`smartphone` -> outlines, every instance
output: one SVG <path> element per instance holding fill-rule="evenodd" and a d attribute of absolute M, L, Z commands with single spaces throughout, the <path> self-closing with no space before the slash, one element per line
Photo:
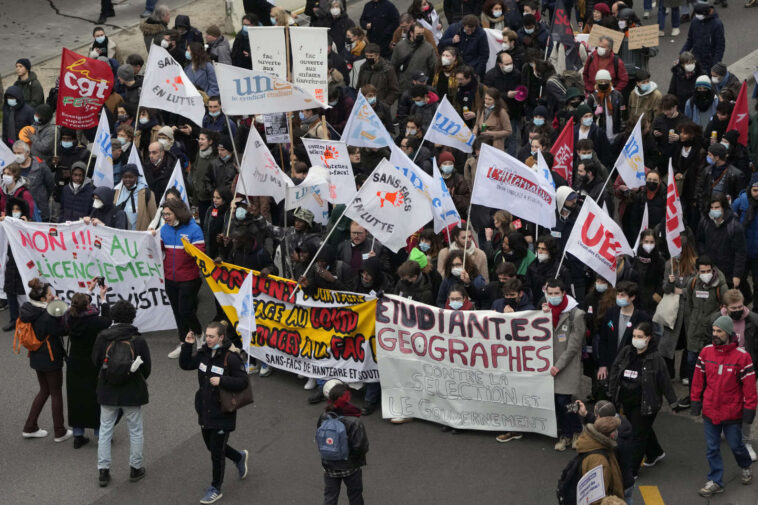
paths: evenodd
<path fill-rule="evenodd" d="M 100 276 L 101 277 L 96 277 L 95 279 L 97 286 L 102 287 L 106 286 L 105 285 L 104 277 Z"/>

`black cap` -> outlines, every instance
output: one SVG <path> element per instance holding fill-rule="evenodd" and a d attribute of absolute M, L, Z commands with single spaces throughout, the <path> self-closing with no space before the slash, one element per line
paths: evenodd
<path fill-rule="evenodd" d="M 424 83 L 424 84 L 428 82 L 428 76 L 423 72 L 416 72 L 412 75 L 411 79 L 414 81 Z"/>

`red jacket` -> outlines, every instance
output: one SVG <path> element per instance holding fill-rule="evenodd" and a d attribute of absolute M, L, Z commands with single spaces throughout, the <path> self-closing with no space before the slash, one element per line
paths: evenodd
<path fill-rule="evenodd" d="M 614 90 L 623 91 L 628 84 L 629 78 L 624 63 L 616 53 L 611 52 L 610 57 L 601 58 L 597 55 L 597 51 L 593 51 L 588 57 L 583 70 L 583 77 L 586 93 L 590 94 L 595 91 L 595 75 L 599 70 L 604 69 L 609 71 Z M 618 60 L 614 64 L 614 59 Z"/>
<path fill-rule="evenodd" d="M 741 422 L 745 415 L 745 422 L 752 422 L 755 412 L 757 402 L 755 373 L 751 357 L 744 349 L 738 348 L 736 342 L 719 346 L 709 345 L 702 349 L 698 357 L 691 389 L 692 412 L 696 414 L 702 405 L 702 415 L 714 424 Z"/>

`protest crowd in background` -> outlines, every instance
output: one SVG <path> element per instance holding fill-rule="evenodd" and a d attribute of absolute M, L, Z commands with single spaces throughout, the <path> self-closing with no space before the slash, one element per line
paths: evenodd
<path fill-rule="evenodd" d="M 142 479 L 142 411 L 147 404 L 151 363 L 146 331 L 177 329 L 176 348 L 169 354 L 186 370 L 198 370 L 197 410 L 214 477 L 200 503 L 220 500 L 226 458 L 245 478 L 248 452 L 227 445 L 237 414 L 224 410 L 219 391 L 245 391 L 247 374 L 299 373 L 312 403 L 328 402 L 316 436 L 349 444 L 347 455 L 333 459 L 319 441 L 325 475 L 325 504 L 336 503 L 343 480 L 352 504 L 360 503 L 369 437 L 359 418 L 378 412 L 395 424 L 426 418 L 455 433 L 465 429 L 491 429 L 498 443 L 516 441 L 529 432 L 552 436 L 555 451 L 577 450 L 579 462 L 561 477 L 558 495 L 601 466 L 606 495 L 630 501 L 638 474 L 661 462 L 678 441 L 657 439 L 653 425 L 658 412 L 703 414 L 709 468 L 701 496 L 724 492 L 724 470 L 719 445 L 722 431 L 748 485 L 756 456 L 749 437 L 757 402 L 754 366 L 758 357 L 758 271 L 758 115 L 748 109 L 755 94 L 722 63 L 727 35 L 712 3 L 657 2 L 660 37 L 668 14 L 682 50 L 669 75 L 651 75 L 647 67 L 658 48 L 638 42 L 651 36 L 647 1 L 642 21 L 625 2 L 446 1 L 441 13 L 427 0 L 415 0 L 403 14 L 388 0 L 369 1 L 359 19 L 349 19 L 343 0 L 306 2 L 311 30 L 297 26 L 289 12 L 264 2 L 249 2 L 236 38 L 159 5 L 151 5 L 141 26 L 146 52 L 124 55 L 105 28 L 95 27 L 87 55 L 64 49 L 56 88 L 43 90 L 28 59 L 19 53 L 16 82 L 3 90 L 0 259 L 4 262 L 4 330 L 38 338 L 29 360 L 41 384 L 22 434 L 27 438 L 45 438 L 37 419 L 49 395 L 52 401 L 55 441 L 85 446 L 89 427 L 98 435 L 99 485 L 110 483 L 110 436 L 122 415 L 130 426 L 130 479 Z M 405 356 L 427 362 L 499 373 L 538 400 L 501 413 L 437 408 L 418 385 L 417 407 L 398 406 L 393 392 L 414 382 Z M 199 293 L 206 283 L 216 297 L 213 322 L 198 320 Z M 507 405 L 505 388 L 482 388 L 491 402 Z M 132 369 L 116 366 L 126 345 Z M 689 386 L 689 394 L 676 398 L 674 382 Z M 473 402 L 463 384 L 454 397 Z M 352 404 L 351 394 L 364 396 L 362 409 Z"/>

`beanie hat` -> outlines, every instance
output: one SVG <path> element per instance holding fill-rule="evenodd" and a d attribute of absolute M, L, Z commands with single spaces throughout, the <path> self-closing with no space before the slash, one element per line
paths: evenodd
<path fill-rule="evenodd" d="M 706 75 L 702 75 L 696 78 L 696 88 L 701 87 L 712 89 L 711 79 Z"/>
<path fill-rule="evenodd" d="M 233 148 L 232 141 L 230 137 L 226 135 L 225 135 L 220 138 L 218 145 L 222 147 L 228 151 L 233 153 L 234 149 Z"/>
<path fill-rule="evenodd" d="M 173 130 L 171 127 L 167 126 L 162 126 L 158 131 L 158 135 L 164 135 L 173 141 L 174 139 L 174 135 Z"/>
<path fill-rule="evenodd" d="M 730 336 L 734 336 L 734 327 L 732 319 L 730 317 L 722 315 L 715 320 L 712 324 L 712 326 L 717 327 L 722 330 Z"/>
<path fill-rule="evenodd" d="M 608 5 L 604 3 L 598 2 L 593 7 L 593 9 L 599 12 L 604 16 L 609 16 L 611 12 L 609 7 Z"/>
<path fill-rule="evenodd" d="M 139 176 L 139 172 L 138 167 L 135 165 L 137 164 L 129 163 L 122 167 L 122 174 L 129 173 Z"/>
<path fill-rule="evenodd" d="M 117 77 L 125 81 L 129 82 L 134 80 L 134 71 L 132 66 L 128 64 L 123 64 L 118 67 L 117 73 Z"/>
<path fill-rule="evenodd" d="M 722 159 L 726 157 L 727 153 L 727 149 L 721 143 L 716 143 L 709 146 L 708 152 Z"/>
<path fill-rule="evenodd" d="M 604 69 L 601 69 L 596 72 L 595 76 L 595 80 L 606 80 L 610 81 L 612 80 L 611 75 L 609 71 Z"/>
<path fill-rule="evenodd" d="M 546 107 L 541 105 L 540 105 L 536 107 L 535 108 L 533 112 L 533 116 L 548 117 L 548 112 Z"/>
<path fill-rule="evenodd" d="M 583 103 L 577 107 L 575 111 L 575 119 L 578 121 L 585 115 L 592 112 L 592 111 L 588 105 L 584 103 Z"/>
<path fill-rule="evenodd" d="M 52 119 L 53 112 L 51 107 L 44 103 L 37 106 L 35 110 L 36 115 L 39 117 L 41 123 L 44 124 L 48 122 Z"/>
<path fill-rule="evenodd" d="M 16 61 L 16 64 L 20 64 L 25 67 L 29 72 L 31 68 L 31 63 L 29 59 L 27 58 L 21 58 Z"/>
<path fill-rule="evenodd" d="M 621 423 L 620 419 L 616 416 L 598 417 L 594 423 L 595 429 L 600 433 L 604 435 L 608 436 L 618 429 Z"/>
<path fill-rule="evenodd" d="M 206 30 L 206 34 L 210 35 L 217 38 L 221 36 L 221 32 L 218 26 L 216 25 L 210 25 Z"/>
<path fill-rule="evenodd" d="M 448 162 L 455 162 L 455 160 L 454 156 L 451 152 L 447 151 L 443 151 L 438 157 L 438 161 L 440 165 L 447 161 Z"/>
<path fill-rule="evenodd" d="M 754 173 L 753 173 L 751 178 L 749 187 L 758 187 L 758 172 Z"/>
<path fill-rule="evenodd" d="M 727 67 L 722 63 L 721 62 L 714 64 L 711 68 L 711 73 L 722 76 L 726 75 L 727 71 Z"/>
<path fill-rule="evenodd" d="M 536 17 L 532 14 L 525 14 L 522 18 L 522 22 L 523 26 L 535 26 L 536 24 Z"/>
<path fill-rule="evenodd" d="M 617 412 L 613 403 L 609 401 L 605 400 L 599 400 L 595 406 L 596 414 L 598 418 L 603 417 L 611 417 L 615 416 Z"/>
<path fill-rule="evenodd" d="M 75 170 L 76 169 L 80 169 L 84 171 L 86 174 L 87 170 L 87 164 L 86 164 L 82 161 L 78 161 L 73 163 L 71 167 L 71 171 Z"/>
<path fill-rule="evenodd" d="M 414 261 L 418 263 L 421 269 L 425 268 L 428 264 L 428 260 L 426 254 L 421 251 L 417 248 L 414 247 L 411 251 L 408 258 L 410 261 Z"/>
<path fill-rule="evenodd" d="M 314 215 L 312 211 L 305 209 L 299 206 L 294 212 L 294 218 L 304 221 L 311 228 L 314 219 Z"/>
<path fill-rule="evenodd" d="M 70 128 L 64 127 L 62 127 L 60 133 L 60 137 L 76 137 L 76 134 L 74 130 Z"/>

